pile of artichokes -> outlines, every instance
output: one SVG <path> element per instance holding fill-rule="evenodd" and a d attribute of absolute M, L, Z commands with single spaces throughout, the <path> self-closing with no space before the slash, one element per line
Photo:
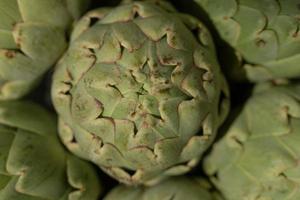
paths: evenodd
<path fill-rule="evenodd" d="M 300 0 L 295 0 L 0 0 L 0 200 L 233 200 L 300 200 Z"/>

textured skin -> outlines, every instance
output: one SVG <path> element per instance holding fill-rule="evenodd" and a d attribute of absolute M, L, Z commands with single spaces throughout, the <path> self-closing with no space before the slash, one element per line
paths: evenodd
<path fill-rule="evenodd" d="M 241 55 L 245 62 L 241 62 L 239 68 L 242 67 L 246 73 L 248 79 L 255 82 L 279 78 L 295 78 L 300 77 L 300 35 L 299 28 L 300 4 L 299 0 L 216 0 L 212 1 L 208 0 L 194 0 L 208 13 L 221 37 L 233 47 Z M 240 71 L 237 67 L 230 69 Z"/>
<path fill-rule="evenodd" d="M 4 0 L 0 0 L 0 87 L 0 100 L 16 99 L 22 97 L 32 90 L 41 78 L 41 77 L 58 59 L 64 51 L 67 45 L 67 32 L 70 28 L 72 22 L 79 17 L 82 12 L 87 8 L 89 0 Z"/>
<path fill-rule="evenodd" d="M 0 200 L 97 200 L 101 191 L 101 187 L 95 169 L 89 164 L 67 153 L 59 141 L 56 131 L 56 125 L 54 117 L 42 108 L 29 102 L 12 102 L 0 103 Z"/>
<path fill-rule="evenodd" d="M 171 178 L 162 182 L 157 185 L 150 187 L 134 187 L 118 186 L 111 191 L 103 200 L 186 200 L 222 200 L 219 196 L 211 191 L 211 186 L 205 181 L 201 179 L 192 178 L 184 177 L 177 177 L 175 178 Z"/>
<path fill-rule="evenodd" d="M 292 86 L 279 86 L 258 91 L 249 99 L 242 111 L 231 126 L 224 138 L 214 146 L 213 150 L 206 160 L 204 165 L 206 173 L 211 177 L 211 179 L 228 200 L 300 200 L 300 167 L 299 163 L 300 151 L 300 84 Z"/>
<path fill-rule="evenodd" d="M 166 176 L 182 174 L 190 170 L 197 162 L 214 138 L 217 130 L 227 113 L 229 106 L 227 86 L 215 57 L 214 47 L 210 35 L 206 29 L 200 22 L 193 18 L 173 12 L 168 12 L 155 4 L 136 2 L 114 8 L 112 11 L 103 8 L 89 13 L 79 22 L 73 33 L 71 46 L 58 65 L 53 78 L 52 95 L 54 105 L 60 116 L 60 133 L 63 143 L 75 154 L 96 164 L 113 177 L 126 184 L 153 184 Z M 191 30 L 197 32 L 197 38 L 192 34 Z"/>

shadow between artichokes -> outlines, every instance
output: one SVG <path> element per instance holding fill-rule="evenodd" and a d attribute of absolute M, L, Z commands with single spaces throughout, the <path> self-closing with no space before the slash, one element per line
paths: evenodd
<path fill-rule="evenodd" d="M 213 190 L 208 182 L 203 179 L 199 178 L 185 177 L 174 177 L 163 181 L 155 186 L 149 187 L 142 187 L 144 186 L 136 187 L 130 187 L 122 185 L 118 186 L 111 190 L 111 191 L 103 200 L 172 200 L 185 200 L 183 199 L 192 200 L 222 200 L 218 193 Z"/>
<path fill-rule="evenodd" d="M 203 153 L 208 148 L 215 136 L 218 128 L 226 116 L 229 108 L 228 89 L 216 59 L 214 45 L 209 33 L 202 23 L 193 17 L 178 13 L 163 3 L 166 10 L 158 3 L 142 2 L 135 2 L 112 8 L 103 8 L 90 12 L 78 22 L 72 35 L 72 41 L 68 50 L 57 66 L 53 77 L 52 94 L 53 103 L 60 117 L 60 137 L 69 150 L 82 158 L 92 161 L 111 176 L 128 185 L 145 184 L 152 185 L 165 177 L 185 173 L 195 166 Z"/>
<path fill-rule="evenodd" d="M 97 200 L 102 190 L 95 169 L 92 165 L 68 153 L 61 144 L 57 135 L 55 119 L 52 115 L 39 106 L 30 102 L 24 102 L 13 101 L 9 102 L 0 102 L 0 199 L 3 200 L 82 200 Z"/>
<path fill-rule="evenodd" d="M 0 87 L 0 100 L 16 99 L 22 97 L 30 92 L 38 83 L 44 74 L 59 58 L 63 53 L 67 46 L 68 33 L 74 20 L 78 19 L 82 13 L 86 10 L 89 4 L 89 0 L 25 0 L 0 0 Z"/>
<path fill-rule="evenodd" d="M 300 151 L 300 84 L 280 86 L 269 86 L 264 84 L 257 87 L 253 95 L 248 101 L 240 114 L 236 119 L 229 129 L 225 137 L 215 144 L 211 153 L 205 160 L 204 165 L 205 170 L 215 185 L 224 195 L 229 200 L 300 200 L 300 167 L 299 163 Z"/>
<path fill-rule="evenodd" d="M 300 4 L 298 0 L 216 0 L 212 1 L 208 0 L 194 0 L 204 9 L 211 19 L 221 37 L 225 41 L 236 50 L 236 54 L 239 64 L 231 66 L 230 70 L 235 75 L 234 79 L 239 79 L 246 74 L 246 78 L 253 82 L 260 82 L 268 80 L 287 78 L 296 78 L 300 77 L 300 37 L 299 28 Z"/>

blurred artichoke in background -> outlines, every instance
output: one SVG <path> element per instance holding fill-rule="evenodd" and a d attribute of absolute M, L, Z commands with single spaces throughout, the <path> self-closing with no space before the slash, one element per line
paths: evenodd
<path fill-rule="evenodd" d="M 237 57 L 240 62 L 238 66 L 232 66 L 231 70 L 237 72 L 230 72 L 235 75 L 234 79 L 242 79 L 238 76 L 244 76 L 241 70 L 245 73 L 248 80 L 255 82 L 281 78 L 296 78 L 300 77 L 300 34 L 299 29 L 300 23 L 299 16 L 300 18 L 299 0 L 212 0 L 194 0 L 205 10 L 211 19 L 222 39 L 229 43 L 236 51 Z"/>
<path fill-rule="evenodd" d="M 223 199 L 215 192 L 212 192 L 212 188 L 208 182 L 204 180 L 199 178 L 185 177 L 176 177 L 165 180 L 157 185 L 150 187 L 142 187 L 144 186 L 137 187 L 119 186 L 113 189 L 103 200 L 172 200 L 185 200 L 183 199 L 190 200 L 219 200 Z"/>
<path fill-rule="evenodd" d="M 10 102 L 0 103 L 0 199 L 3 200 L 63 200 L 97 200 L 101 191 L 101 188 L 96 171 L 91 165 L 71 155 L 69 155 L 60 143 L 56 131 L 56 126 L 55 119 L 49 113 L 39 106 L 29 102 L 16 102 L 12 101 Z"/>
<path fill-rule="evenodd" d="M 126 184 L 153 184 L 170 175 L 179 175 L 185 173 L 197 164 L 203 153 L 209 146 L 215 137 L 217 129 L 223 121 L 229 108 L 228 93 L 228 88 L 217 62 L 213 42 L 208 31 L 201 22 L 190 16 L 172 11 L 171 7 L 165 9 L 158 3 L 136 2 L 119 6 L 113 9 L 103 8 L 90 12 L 79 21 L 73 33 L 69 50 L 59 62 L 54 75 L 52 87 L 52 96 L 54 105 L 60 117 L 60 135 L 64 144 L 76 155 L 93 162 L 113 177 Z"/>
<path fill-rule="evenodd" d="M 74 20 L 75 20 L 88 8 L 89 0 L 12 0 L 0 0 L 0 90 L 0 100 L 17 99 L 29 93 L 38 83 L 44 74 L 58 59 L 63 53 L 67 46 L 68 33 Z"/>
<path fill-rule="evenodd" d="M 206 160 L 204 165 L 206 173 L 210 176 L 212 181 L 228 200 L 300 200 L 300 163 L 299 165 L 300 152 L 300 84 L 292 85 L 267 87 L 257 86 L 256 90 L 232 125 L 223 139 L 215 145 L 212 152 Z"/>

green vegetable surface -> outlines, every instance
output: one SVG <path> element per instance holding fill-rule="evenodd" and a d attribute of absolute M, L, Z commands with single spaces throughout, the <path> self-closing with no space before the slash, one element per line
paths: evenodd
<path fill-rule="evenodd" d="M 58 64 L 53 78 L 52 95 L 54 105 L 60 117 L 60 135 L 64 144 L 75 154 L 96 164 L 113 177 L 126 184 L 153 184 L 167 176 L 184 174 L 195 166 L 203 153 L 209 146 L 215 137 L 218 128 L 223 121 L 229 108 L 228 89 L 216 59 L 214 46 L 208 30 L 195 18 L 161 7 L 160 3 L 136 2 L 119 6 L 112 9 L 102 8 L 89 13 L 79 21 L 72 35 L 72 41 L 68 50 Z"/>
<path fill-rule="evenodd" d="M 55 118 L 45 110 L 39 106 L 30 102 L 26 102 L 10 101 L 11 102 L 0 103 L 0 200 L 97 200 L 102 190 L 95 169 L 89 164 L 69 154 L 60 143 L 56 131 L 56 127 Z"/>
<path fill-rule="evenodd" d="M 232 200 L 300 200 L 300 0 L 0 0 L 0 200 Z"/>
<path fill-rule="evenodd" d="M 231 71 L 244 71 L 248 80 L 255 82 L 259 82 L 273 79 L 284 78 L 299 78 L 300 74 L 300 38 L 299 27 L 300 23 L 299 19 L 300 13 L 299 5 L 299 0 L 194 0 L 205 10 L 215 26 L 222 39 L 232 46 L 236 51 L 237 56 L 240 62 L 238 66 L 232 66 Z M 236 79 L 240 79 L 243 73 L 234 73 Z"/>
<path fill-rule="evenodd" d="M 247 102 L 242 111 L 231 126 L 223 139 L 214 145 L 213 151 L 206 160 L 204 165 L 206 173 L 210 176 L 212 181 L 228 200 L 300 200 L 300 167 L 299 163 L 300 147 L 299 143 L 300 139 L 300 84 L 295 85 L 277 86 L 257 86 L 256 90 L 253 95 Z"/>
<path fill-rule="evenodd" d="M 122 185 L 115 188 L 103 199 L 105 200 L 171 200 L 169 199 L 176 200 L 219 200 L 223 199 L 215 192 L 212 192 L 212 189 L 209 183 L 200 178 L 184 177 L 174 177 L 176 178 L 171 178 L 164 181 L 154 186 L 150 187 L 142 187 L 144 186 L 136 187 L 130 187 Z"/>
<path fill-rule="evenodd" d="M 43 74 L 54 64 L 63 53 L 67 46 L 67 34 L 71 27 L 71 24 L 88 8 L 89 0 L 0 0 L 0 100 L 16 99 L 22 97 L 28 93 L 38 84 L 41 79 Z"/>

